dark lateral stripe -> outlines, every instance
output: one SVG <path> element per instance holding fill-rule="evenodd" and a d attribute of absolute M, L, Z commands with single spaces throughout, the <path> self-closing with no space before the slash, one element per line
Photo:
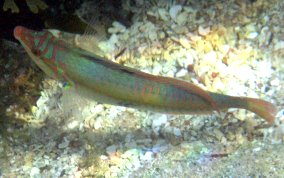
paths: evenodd
<path fill-rule="evenodd" d="M 80 56 L 91 61 L 99 64 L 102 65 L 107 68 L 129 74 L 135 74 L 136 72 L 136 70 L 116 63 L 109 60 L 104 59 L 97 57 L 92 56 L 83 54 L 83 55 Z"/>

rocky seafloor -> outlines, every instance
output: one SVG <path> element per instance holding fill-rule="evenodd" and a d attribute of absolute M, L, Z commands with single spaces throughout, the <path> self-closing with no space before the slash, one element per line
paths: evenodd
<path fill-rule="evenodd" d="M 156 75 L 179 78 L 195 84 L 206 90 L 236 96 L 246 96 L 260 98 L 274 103 L 278 110 L 276 120 L 273 126 L 268 127 L 265 121 L 252 113 L 244 110 L 231 109 L 226 113 L 206 115 L 169 115 L 97 103 L 78 96 L 72 89 L 66 90 L 61 83 L 44 76 L 33 64 L 20 46 L 9 42 L 2 42 L 1 65 L 3 69 L 0 83 L 2 100 L 1 109 L 5 116 L 0 116 L 1 131 L 0 138 L 0 177 L 218 177 L 222 176 L 229 177 L 284 177 L 284 171 L 284 91 L 284 2 L 280 0 L 267 1 L 263 0 L 250 1 L 246 0 L 211 1 L 141 1 L 137 0 L 135 7 L 126 1 L 122 8 L 133 13 L 132 24 L 129 28 L 116 21 L 107 30 L 107 35 L 99 40 L 93 40 L 92 36 L 65 35 L 57 31 L 52 31 L 61 38 L 68 40 L 76 45 L 89 51 L 100 52 L 104 57 L 124 65 Z M 92 3 L 85 3 L 77 13 L 83 16 L 92 9 Z M 10 102 L 6 101 L 11 95 L 18 96 L 24 87 L 26 93 Z M 21 72 L 12 73 L 15 65 L 21 66 Z M 40 88 L 40 97 L 35 97 L 34 88 Z M 11 87 L 6 87 L 8 80 L 13 80 Z M 4 63 L 4 59 L 8 58 L 14 62 Z M 36 99 L 35 104 L 29 101 Z M 18 61 L 24 61 L 20 65 Z"/>

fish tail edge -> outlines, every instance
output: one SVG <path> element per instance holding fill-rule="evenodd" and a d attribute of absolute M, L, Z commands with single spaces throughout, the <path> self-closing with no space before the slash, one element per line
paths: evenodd
<path fill-rule="evenodd" d="M 265 119 L 269 124 L 273 124 L 277 113 L 277 110 L 275 106 L 271 103 L 260 99 L 250 98 L 245 98 L 247 105 L 247 109 L 261 117 Z"/>

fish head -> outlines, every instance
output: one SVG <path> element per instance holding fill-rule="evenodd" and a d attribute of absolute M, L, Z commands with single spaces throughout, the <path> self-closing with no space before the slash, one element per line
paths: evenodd
<path fill-rule="evenodd" d="M 38 50 L 40 51 L 39 45 L 44 45 L 41 43 L 44 43 L 45 39 L 46 38 L 47 38 L 49 32 L 43 31 L 37 31 L 31 30 L 21 26 L 16 26 L 14 29 L 14 37 L 26 48 L 24 49 L 29 49 L 30 51 L 34 51 Z M 51 33 L 50 35 L 52 35 Z"/>
<path fill-rule="evenodd" d="M 18 26 L 14 28 L 14 36 L 22 45 L 26 51 L 35 63 L 48 75 L 53 78 L 58 78 L 58 68 L 55 54 L 53 48 L 54 50 L 55 39 L 54 35 L 47 31 L 37 31 L 31 30 L 21 26 Z"/>

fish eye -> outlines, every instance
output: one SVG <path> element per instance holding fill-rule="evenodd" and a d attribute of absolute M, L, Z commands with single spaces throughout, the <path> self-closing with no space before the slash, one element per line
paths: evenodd
<path fill-rule="evenodd" d="M 41 54 L 40 50 L 36 49 L 37 48 L 32 48 L 31 51 L 32 53 L 38 56 Z"/>

